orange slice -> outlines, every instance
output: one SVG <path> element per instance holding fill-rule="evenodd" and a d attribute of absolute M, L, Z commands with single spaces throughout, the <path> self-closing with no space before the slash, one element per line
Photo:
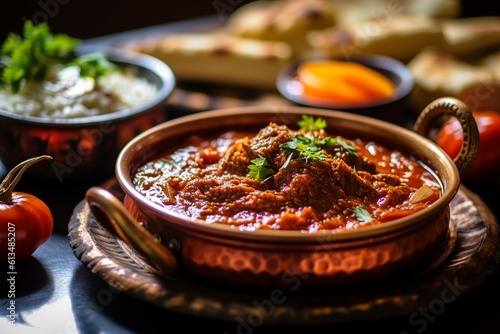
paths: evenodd
<path fill-rule="evenodd" d="M 352 105 L 361 104 L 380 101 L 392 97 L 395 91 L 394 84 L 385 76 L 379 72 L 359 63 L 330 60 L 319 60 L 302 63 L 297 70 L 298 79 L 303 86 L 305 95 L 309 97 L 324 100 L 333 103 Z"/>

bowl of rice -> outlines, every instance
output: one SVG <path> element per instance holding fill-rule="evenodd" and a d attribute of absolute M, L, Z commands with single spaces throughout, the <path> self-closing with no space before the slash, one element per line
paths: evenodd
<path fill-rule="evenodd" d="M 113 65 L 113 70 L 96 78 L 82 76 L 76 66 L 54 67 L 43 81 L 27 81 L 15 89 L 4 85 L 0 86 L 0 159 L 8 169 L 33 156 L 45 154 L 53 157 L 50 168 L 35 168 L 29 173 L 46 178 L 55 178 L 61 181 L 84 175 L 112 175 L 116 157 L 124 145 L 138 134 L 168 118 L 165 103 L 175 87 L 175 78 L 172 71 L 168 65 L 154 57 L 119 49 L 110 49 L 102 52 L 104 59 Z"/>

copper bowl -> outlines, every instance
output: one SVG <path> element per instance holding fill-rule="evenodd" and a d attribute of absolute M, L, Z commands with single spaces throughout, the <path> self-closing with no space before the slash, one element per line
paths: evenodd
<path fill-rule="evenodd" d="M 376 281 L 385 277 L 426 265 L 442 253 L 450 232 L 450 203 L 459 189 L 461 176 L 469 169 L 477 154 L 478 138 L 477 127 L 470 112 L 464 104 L 452 98 L 443 98 L 432 103 L 422 112 L 413 131 L 384 121 L 349 113 L 295 106 L 275 107 L 247 107 L 204 112 L 169 121 L 153 128 L 133 139 L 121 152 L 116 163 L 116 177 L 125 194 L 124 204 L 104 188 L 96 187 L 89 189 L 86 197 L 92 211 L 101 221 L 105 221 L 121 238 L 129 243 L 154 263 L 167 275 L 187 273 L 229 284 L 257 287 L 337 287 Z M 304 233 L 300 231 L 257 230 L 252 232 L 243 232 L 223 224 L 212 224 L 178 215 L 152 202 L 138 192 L 132 183 L 132 177 L 138 167 L 166 149 L 179 143 L 189 134 L 200 134 L 238 126 L 245 127 L 263 127 L 272 121 L 281 124 L 295 125 L 303 114 L 325 118 L 329 131 L 351 138 L 368 138 L 417 158 L 434 171 L 442 185 L 442 195 L 435 203 L 412 215 L 374 226 L 351 230 Z M 459 117 L 467 137 L 461 155 L 454 161 L 427 136 L 436 119 L 449 114 Z"/>
<path fill-rule="evenodd" d="M 56 179 L 62 182 L 66 179 L 73 179 L 84 176 L 90 176 L 96 173 L 105 174 L 114 172 L 114 165 L 119 152 L 130 140 L 147 129 L 166 120 L 165 102 L 172 92 L 175 85 L 175 78 L 169 66 L 155 58 L 128 51 L 110 49 L 105 52 L 107 58 L 120 67 L 131 67 L 137 75 L 144 78 L 159 88 L 153 99 L 146 103 L 135 107 L 111 113 L 77 118 L 64 118 L 52 119 L 15 114 L 4 110 L 0 110 L 0 159 L 8 169 L 29 158 L 39 155 L 49 155 L 53 157 L 50 168 L 46 166 L 33 166 L 30 170 L 30 174 L 41 178 Z"/>

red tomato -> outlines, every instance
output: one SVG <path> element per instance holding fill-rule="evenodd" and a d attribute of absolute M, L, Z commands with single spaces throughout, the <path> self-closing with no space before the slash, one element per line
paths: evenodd
<path fill-rule="evenodd" d="M 40 161 L 51 159 L 53 157 L 44 155 L 29 159 L 20 163 L 10 171 L 0 185 L 0 260 L 8 260 L 9 268 L 14 271 L 16 261 L 25 259 L 31 256 L 39 246 L 49 239 L 53 228 L 53 218 L 50 210 L 46 204 L 41 200 L 33 195 L 20 192 L 14 192 L 14 189 L 22 175 L 29 166 Z"/>
<path fill-rule="evenodd" d="M 463 182 L 475 182 L 488 180 L 500 175 L 498 168 L 500 164 L 500 113 L 493 111 L 474 111 L 473 114 L 478 127 L 480 138 L 478 155 L 474 164 L 468 173 L 463 178 Z M 463 136 L 459 122 L 454 117 L 443 125 L 438 134 L 436 142 L 451 158 L 455 157 L 459 152 L 462 144 Z"/>
<path fill-rule="evenodd" d="M 31 256 L 39 246 L 48 240 L 51 235 L 53 227 L 53 218 L 50 210 L 45 203 L 33 195 L 20 192 L 13 192 L 11 196 L 12 203 L 0 202 L 0 259 L 5 260 L 9 259 L 22 260 Z"/>

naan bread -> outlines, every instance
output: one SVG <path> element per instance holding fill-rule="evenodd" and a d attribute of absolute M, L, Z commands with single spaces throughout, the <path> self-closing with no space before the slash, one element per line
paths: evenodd
<path fill-rule="evenodd" d="M 432 18 L 454 18 L 460 15 L 462 6 L 460 0 L 400 0 L 396 1 L 392 0 L 329 0 L 334 10 L 334 14 L 337 24 L 343 25 L 347 25 L 376 20 L 389 20 L 395 16 L 402 15 L 417 15 Z"/>
<path fill-rule="evenodd" d="M 489 69 L 495 73 L 495 75 L 499 76 L 500 78 L 500 50 L 498 50 L 494 52 L 489 54 L 482 58 L 479 64 L 485 68 Z"/>
<path fill-rule="evenodd" d="M 369 53 L 389 56 L 400 60 L 406 62 L 410 60 L 423 48 L 430 45 L 437 45 L 445 43 L 445 39 L 440 24 L 435 20 L 423 16 L 407 15 L 398 15 L 386 20 L 380 21 L 369 21 L 343 27 L 336 27 L 310 33 L 310 43 L 319 53 L 336 56 L 340 55 L 347 57 L 358 54 L 365 54 Z"/>
<path fill-rule="evenodd" d="M 498 68 L 500 61 L 493 65 L 493 58 L 489 59 L 490 68 L 484 64 L 473 64 L 462 60 L 450 54 L 435 50 L 430 49 L 421 52 L 412 61 L 407 64 L 414 78 L 415 86 L 410 98 L 412 104 L 416 110 L 420 111 L 429 103 L 435 99 L 444 96 L 450 96 L 458 98 L 464 102 L 472 109 L 479 109 L 500 110 L 500 71 L 491 68 Z M 496 60 L 500 60 L 500 55 Z"/>
<path fill-rule="evenodd" d="M 267 90 L 275 90 L 276 77 L 283 66 L 291 60 L 292 52 L 288 44 L 282 42 L 258 40 L 212 33 L 179 33 L 166 35 L 160 38 L 136 42 L 128 46 L 132 50 L 151 55 L 163 61 L 170 66 L 178 80 L 205 82 L 243 87 L 249 87 Z"/>
<path fill-rule="evenodd" d="M 238 36 L 266 40 L 274 40 L 286 42 L 292 46 L 295 56 L 303 56 L 312 52 L 312 47 L 307 37 L 310 32 L 332 28 L 349 27 L 361 23 L 366 27 L 373 28 L 373 24 L 382 26 L 391 25 L 400 25 L 398 17 L 402 15 L 406 18 L 410 16 L 416 16 L 430 18 L 454 18 L 460 14 L 461 4 L 460 0 L 402 0 L 398 1 L 390 0 L 282 0 L 280 1 L 254 1 L 239 8 L 231 15 L 225 27 L 229 33 Z M 435 29 L 435 25 L 432 21 L 430 29 Z M 408 24 L 414 24 L 413 19 Z M 420 29 L 420 23 L 415 29 Z M 395 18 L 396 22 L 391 23 Z"/>
<path fill-rule="evenodd" d="M 481 17 L 464 18 L 449 20 L 443 20 L 442 27 L 446 43 L 437 46 L 438 49 L 457 56 L 464 57 L 473 57 L 484 54 L 493 48 L 500 49 L 500 17 L 494 16 L 485 16 Z"/>
<path fill-rule="evenodd" d="M 289 0 L 287 1 L 257 1 L 246 4 L 235 11 L 230 17 L 225 27 L 228 33 L 237 36 L 262 40 L 286 42 L 291 46 L 295 56 L 299 56 L 307 54 L 310 50 L 310 45 L 308 44 L 306 36 L 311 31 L 323 29 L 335 25 L 332 7 L 328 1 L 324 0 Z"/>

